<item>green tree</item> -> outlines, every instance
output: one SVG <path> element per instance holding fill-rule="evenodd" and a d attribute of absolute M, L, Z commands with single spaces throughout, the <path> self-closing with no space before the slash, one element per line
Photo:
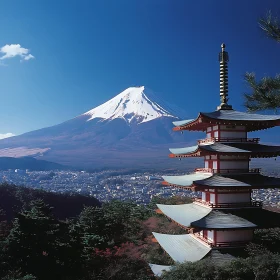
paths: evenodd
<path fill-rule="evenodd" d="M 109 235 L 110 231 L 106 232 L 106 222 L 104 218 L 104 213 L 102 208 L 94 207 L 84 207 L 83 211 L 80 213 L 79 218 L 76 224 L 76 228 L 71 231 L 76 233 L 76 236 L 80 235 L 80 242 L 82 246 L 81 250 L 81 256 L 85 262 L 86 266 L 88 261 L 91 261 L 93 253 L 96 248 L 107 248 L 109 240 Z"/>
<path fill-rule="evenodd" d="M 167 280 L 177 280 L 181 279 L 188 280 L 214 280 L 215 278 L 215 274 L 216 268 L 214 264 L 210 261 L 208 260 L 203 260 L 198 262 L 192 263 L 188 262 L 180 264 L 178 264 L 169 272 L 165 272 L 163 275 L 162 279 Z"/>
<path fill-rule="evenodd" d="M 8 273 L 5 277 L 1 278 L 3 280 L 36 280 L 36 277 L 30 274 L 23 276 L 22 277 L 21 273 L 17 272 L 12 272 Z"/>
<path fill-rule="evenodd" d="M 55 219 L 52 214 L 52 208 L 47 205 L 41 200 L 35 200 L 30 203 L 30 208 L 18 214 L 13 223 L 13 226 L 5 242 L 6 251 L 5 252 L 9 262 L 13 266 L 9 269 L 16 267 L 24 274 L 30 273 L 40 279 L 72 279 L 70 278 L 64 278 L 68 268 L 67 263 L 67 255 L 65 255 L 69 246 L 67 238 L 67 233 L 68 225 Z"/>
<path fill-rule="evenodd" d="M 151 211 L 150 211 L 143 206 L 137 206 L 134 202 L 130 201 L 123 202 L 116 200 L 111 201 L 111 202 L 103 204 L 104 216 L 105 221 L 106 219 L 106 231 L 110 232 L 110 237 L 113 241 L 112 245 L 119 245 L 124 242 L 129 241 L 136 241 L 139 237 L 139 233 L 141 226 L 140 221 L 145 219 L 151 215 Z"/>
<path fill-rule="evenodd" d="M 245 101 L 245 107 L 250 111 L 257 111 L 270 110 L 277 111 L 280 107 L 280 75 L 278 74 L 274 77 L 264 77 L 258 82 L 254 73 L 245 73 L 245 80 L 248 85 L 251 89 L 250 93 L 244 93 Z M 276 41 L 276 42 L 280 42 L 280 22 L 277 17 L 273 16 L 270 11 L 267 16 L 260 18 L 259 22 L 259 26 L 268 37 Z"/>

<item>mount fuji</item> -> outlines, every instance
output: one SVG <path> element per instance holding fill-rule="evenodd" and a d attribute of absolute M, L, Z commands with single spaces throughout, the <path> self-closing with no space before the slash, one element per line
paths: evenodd
<path fill-rule="evenodd" d="M 168 148 L 172 143 L 172 146 L 185 145 L 193 139 L 188 140 L 184 135 L 172 131 L 172 122 L 187 116 L 184 111 L 161 100 L 150 91 L 141 86 L 128 88 L 110 100 L 95 108 L 70 120 L 54 126 L 33 131 L 17 136 L 0 140 L 0 156 L 15 157 L 31 156 L 38 159 L 42 159 L 68 165 L 86 168 L 147 167 L 164 166 L 169 161 L 166 166 L 173 166 L 168 157 Z"/>

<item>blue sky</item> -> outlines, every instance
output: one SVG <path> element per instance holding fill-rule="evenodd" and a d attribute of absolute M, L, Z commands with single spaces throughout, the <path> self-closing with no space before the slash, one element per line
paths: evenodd
<path fill-rule="evenodd" d="M 106 101 L 128 87 L 143 85 L 154 91 L 167 101 L 178 105 L 187 111 L 186 117 L 195 117 L 199 111 L 213 111 L 219 103 L 219 64 L 217 59 L 221 43 L 225 42 L 230 56 L 229 73 L 229 86 L 230 102 L 237 110 L 244 110 L 242 95 L 247 89 L 242 77 L 246 71 L 255 72 L 258 77 L 280 73 L 280 45 L 266 38 L 258 26 L 257 20 L 270 9 L 280 16 L 280 0 L 250 0 L 221 1 L 217 0 L 198 0 L 194 1 L 182 0 L 106 0 L 46 1 L 30 0 L 26 1 L 16 0 L 13 1 L 1 1 L 0 20 L 0 45 L 1 49 L 0 72 L 1 119 L 0 134 L 10 133 L 19 134 L 36 129 L 57 124 L 74 117 Z"/>

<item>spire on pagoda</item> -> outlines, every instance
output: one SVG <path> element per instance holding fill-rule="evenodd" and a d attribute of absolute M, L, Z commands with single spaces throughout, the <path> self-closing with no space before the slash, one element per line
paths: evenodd
<path fill-rule="evenodd" d="M 229 59 L 228 52 L 225 51 L 225 45 L 224 42 L 221 46 L 222 50 L 219 54 L 220 70 L 220 94 L 221 104 L 216 108 L 219 110 L 232 110 L 232 106 L 227 103 L 229 99 L 228 96 L 228 63 Z"/>

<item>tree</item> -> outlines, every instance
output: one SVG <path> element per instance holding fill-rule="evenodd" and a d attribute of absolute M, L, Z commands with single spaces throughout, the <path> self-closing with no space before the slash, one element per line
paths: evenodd
<path fill-rule="evenodd" d="M 253 92 L 244 94 L 245 100 L 245 107 L 250 111 L 257 111 L 270 110 L 277 111 L 280 107 L 280 75 L 277 74 L 274 78 L 272 77 L 264 77 L 259 81 L 257 81 L 254 73 L 245 73 L 245 79 L 246 83 L 247 83 Z M 280 43 L 280 22 L 277 17 L 273 16 L 271 12 L 269 12 L 266 17 L 259 18 L 259 26 L 268 37 Z"/>
<path fill-rule="evenodd" d="M 16 271 L 17 272 L 11 272 L 7 275 L 4 277 L 0 279 L 5 280 L 36 280 L 36 276 L 35 278 L 34 276 L 29 274 L 24 276 L 20 275 L 22 274 L 20 273 Z"/>
<path fill-rule="evenodd" d="M 7 270 L 17 268 L 24 274 L 32 274 L 40 279 L 74 279 L 66 276 L 69 269 L 67 252 L 67 248 L 69 245 L 67 235 L 68 225 L 55 219 L 52 213 L 52 208 L 47 205 L 41 200 L 35 200 L 30 203 L 30 208 L 19 213 L 13 223 L 13 226 L 6 240 L 5 251 L 8 261 L 12 266 Z"/>
<path fill-rule="evenodd" d="M 259 23 L 260 28 L 265 32 L 268 37 L 269 38 L 270 38 L 277 41 L 278 42 L 280 42 L 280 22 L 278 18 L 272 15 L 271 11 L 269 11 L 266 17 L 264 17 L 260 18 Z"/>

